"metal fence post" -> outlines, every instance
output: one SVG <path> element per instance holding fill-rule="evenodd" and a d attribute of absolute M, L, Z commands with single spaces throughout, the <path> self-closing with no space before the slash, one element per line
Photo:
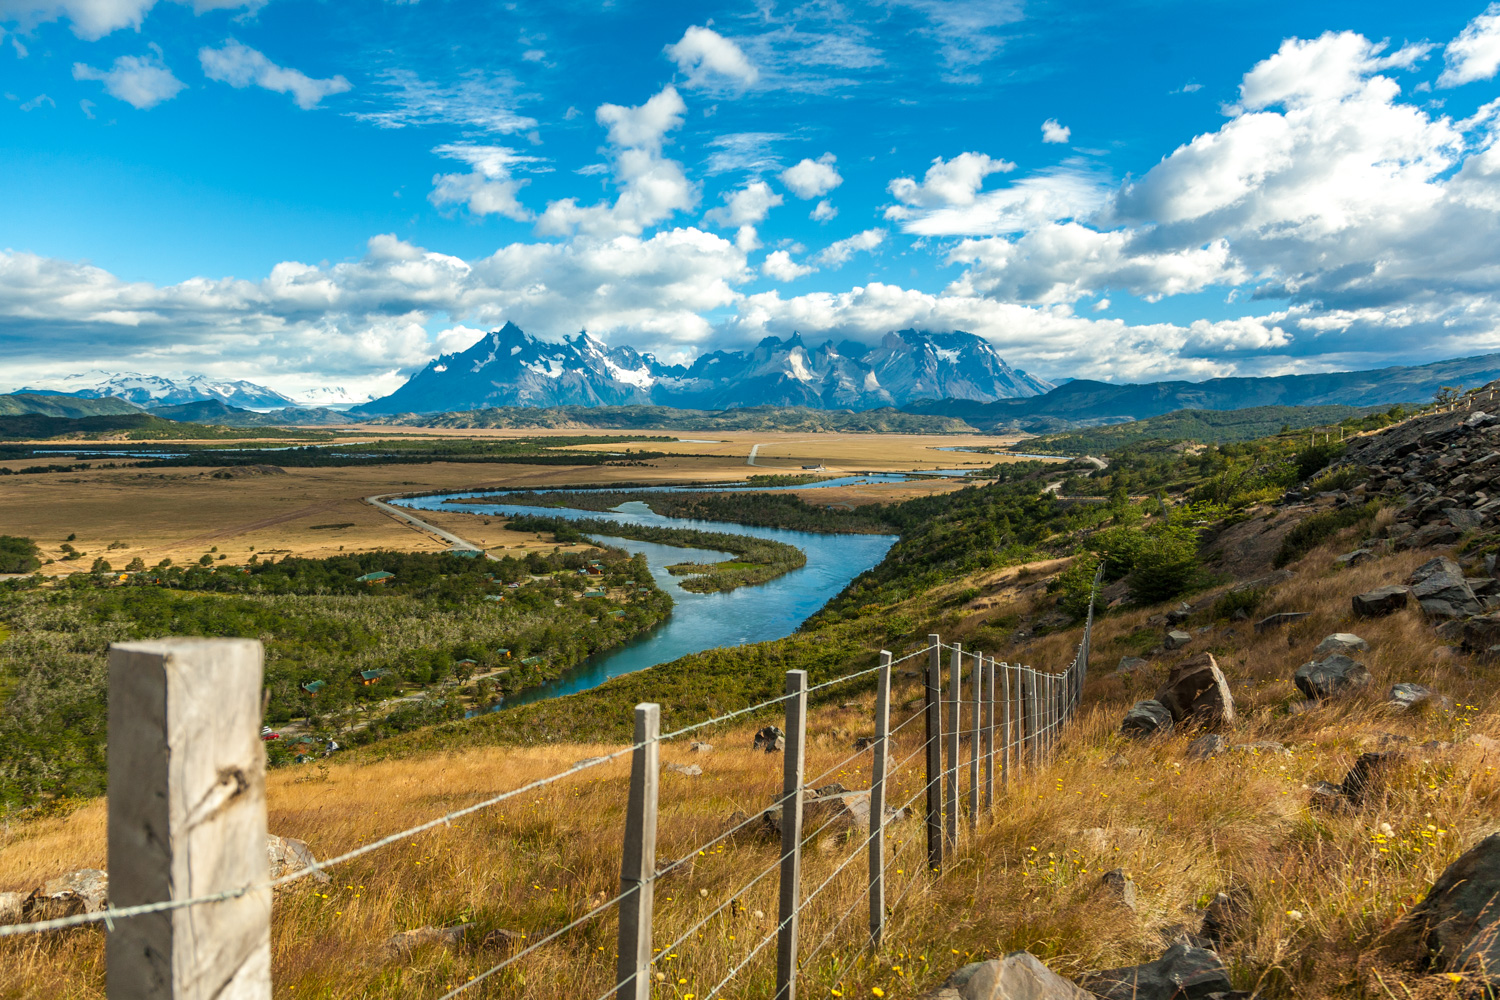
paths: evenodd
<path fill-rule="evenodd" d="M 983 807 L 988 815 L 993 809 L 994 771 L 995 700 L 995 674 L 996 662 L 994 657 L 988 657 L 985 661 L 985 667 L 983 675 L 983 695 L 984 717 L 983 721 L 985 770 Z"/>
<path fill-rule="evenodd" d="M 781 820 L 781 855 L 777 957 L 777 979 L 776 1000 L 796 1000 L 798 921 L 800 906 L 800 856 L 802 832 L 804 763 L 806 736 L 807 674 L 805 670 L 793 670 L 786 673 L 786 704 L 783 797 Z"/>
<path fill-rule="evenodd" d="M 972 714 L 970 730 L 968 811 L 970 833 L 977 831 L 979 804 L 980 774 L 981 713 L 985 659 L 984 653 L 973 655 L 970 679 L 971 696 L 969 700 Z"/>
<path fill-rule="evenodd" d="M 658 816 L 660 706 L 651 702 L 636 705 L 634 713 L 634 742 L 639 745 L 633 751 L 627 807 L 621 875 L 622 898 L 619 905 L 616 1000 L 651 1000 L 650 965 L 653 957 L 652 938 L 656 841 Z"/>
<path fill-rule="evenodd" d="M 113 644 L 109 650 L 108 761 L 108 860 L 110 905 L 117 908 L 263 886 L 268 878 L 265 754 L 259 735 L 262 718 L 263 647 L 256 639 L 179 639 Z M 271 996 L 270 889 L 260 888 L 226 900 L 143 915 L 120 922 L 105 939 L 107 996 L 119 1000 L 226 997 L 236 1000 L 268 1000 Z"/>
<path fill-rule="evenodd" d="M 925 694 L 926 772 L 926 824 L 929 871 L 939 871 L 943 862 L 941 782 L 941 646 L 939 636 L 931 633 L 928 637 L 930 647 Z"/>
<path fill-rule="evenodd" d="M 874 756 L 870 794 L 869 883 L 870 931 L 872 944 L 878 948 L 882 940 L 885 916 L 884 868 L 885 783 L 888 765 L 889 709 L 892 653 L 882 650 L 880 654 L 880 669 L 877 675 L 877 694 L 875 712 Z"/>
<path fill-rule="evenodd" d="M 946 736 L 948 746 L 947 757 L 947 797 L 945 813 L 946 834 L 949 845 L 956 845 L 958 833 L 957 820 L 959 804 L 959 762 L 961 722 L 960 718 L 962 678 L 962 645 L 954 642 L 950 664 L 949 707 L 949 727 Z"/>

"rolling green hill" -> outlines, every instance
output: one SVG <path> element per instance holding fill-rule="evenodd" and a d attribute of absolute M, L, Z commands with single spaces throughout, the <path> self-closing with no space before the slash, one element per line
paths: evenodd
<path fill-rule="evenodd" d="M 73 418 L 141 414 L 142 410 L 134 405 L 116 397 L 106 397 L 97 399 L 37 393 L 14 393 L 0 396 L 0 416 L 39 415 L 60 418 Z"/>
<path fill-rule="evenodd" d="M 1293 430 L 1330 424 L 1371 412 L 1371 408 L 1343 406 L 1265 406 L 1226 411 L 1186 409 L 1147 419 L 1045 435 L 1027 440 L 1014 446 L 1011 450 L 1028 453 L 1069 454 L 1102 454 L 1144 441 L 1190 441 L 1208 444 L 1240 443 L 1275 434 L 1284 428 Z"/>

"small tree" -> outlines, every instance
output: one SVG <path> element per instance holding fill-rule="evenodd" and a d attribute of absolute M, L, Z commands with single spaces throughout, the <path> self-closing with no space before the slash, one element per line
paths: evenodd
<path fill-rule="evenodd" d="M 91 572 L 96 573 L 105 573 L 112 572 L 111 564 L 102 557 L 96 557 L 91 568 Z"/>
<path fill-rule="evenodd" d="M 1160 525 L 1141 533 L 1142 542 L 1127 580 L 1134 598 L 1138 603 L 1153 604 L 1176 597 L 1188 589 L 1199 574 L 1197 554 L 1197 532 L 1187 526 Z"/>

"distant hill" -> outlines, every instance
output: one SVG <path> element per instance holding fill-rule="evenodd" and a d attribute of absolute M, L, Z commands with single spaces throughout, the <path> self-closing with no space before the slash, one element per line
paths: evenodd
<path fill-rule="evenodd" d="M 295 406 L 295 400 L 264 386 L 244 380 L 215 380 L 198 374 L 177 379 L 131 372 L 122 373 L 91 371 L 43 381 L 37 385 L 24 387 L 21 392 L 88 398 L 116 397 L 143 407 L 188 403 L 206 400 L 217 400 L 233 406 L 271 408 Z"/>
<path fill-rule="evenodd" d="M 71 418 L 111 415 L 138 414 L 142 412 L 140 408 L 116 397 L 90 398 L 77 398 L 50 394 L 22 393 L 0 395 L 0 416 L 39 415 L 52 417 Z"/>
<path fill-rule="evenodd" d="M 465 351 L 438 357 L 392 394 L 351 410 L 356 415 L 445 412 L 480 408 L 649 405 L 712 409 L 770 406 L 861 411 L 898 405 L 919 398 L 958 398 L 984 401 L 1045 393 L 1053 384 L 1010 367 L 986 339 L 960 331 L 940 333 L 911 330 L 888 333 L 876 347 L 848 341 L 809 348 L 796 334 L 784 340 L 769 336 L 749 351 L 717 351 L 699 356 L 690 367 L 663 364 L 652 355 L 624 345 L 611 347 L 585 333 L 559 342 L 542 341 L 510 324 L 489 333 Z"/>
<path fill-rule="evenodd" d="M 650 406 L 628 406 L 610 407 L 569 406 L 544 408 L 524 407 L 493 408 L 434 414 L 412 414 L 370 418 L 371 423 L 450 428 L 566 428 L 669 429 L 700 432 L 753 430 L 770 431 L 869 433 L 973 433 L 974 429 L 960 420 L 948 417 L 911 415 L 891 408 L 860 411 L 824 410 L 801 407 L 748 407 L 725 410 L 697 410 Z"/>
<path fill-rule="evenodd" d="M 1222 444 L 1248 441 L 1276 434 L 1284 428 L 1297 429 L 1327 425 L 1370 412 L 1372 408 L 1341 406 L 1319 406 L 1309 407 L 1269 406 L 1230 410 L 1181 410 L 1155 417 L 1046 435 L 1028 439 L 1012 447 L 1012 451 L 1050 454 L 1101 455 L 1147 440 L 1190 441 L 1207 444 Z"/>
<path fill-rule="evenodd" d="M 1175 381 L 1139 384 L 1115 384 L 1089 380 L 1073 380 L 1042 396 L 986 402 L 963 400 L 922 401 L 901 407 L 905 412 L 956 417 L 986 431 L 1011 428 L 1046 432 L 1073 427 L 1143 419 L 1187 409 L 1220 411 L 1269 406 L 1313 406 L 1338 405 L 1362 407 L 1430 402 L 1438 388 L 1447 385 L 1478 386 L 1500 377 L 1500 353 L 1413 366 L 1364 371 L 1266 377 L 1219 378 L 1200 382 Z"/>
<path fill-rule="evenodd" d="M 234 427 L 258 427 L 308 425 L 333 425 L 350 423 L 350 419 L 341 412 L 325 408 L 286 408 L 263 413 L 228 405 L 219 400 L 205 400 L 175 405 L 154 407 L 149 410 L 151 414 L 171 420 Z"/>

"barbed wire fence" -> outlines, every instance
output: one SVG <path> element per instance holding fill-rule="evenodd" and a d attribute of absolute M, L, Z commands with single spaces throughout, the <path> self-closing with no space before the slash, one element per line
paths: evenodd
<path fill-rule="evenodd" d="M 636 705 L 633 743 L 276 878 L 267 878 L 264 756 L 258 736 L 263 652 L 258 641 L 194 639 L 118 644 L 110 650 L 109 791 L 109 903 L 99 911 L 0 927 L 0 940 L 101 923 L 106 927 L 106 971 L 109 996 L 180 998 L 225 995 L 270 998 L 270 892 L 621 758 L 631 760 L 619 893 L 451 989 L 440 1000 L 458 997 L 610 910 L 619 911 L 616 982 L 598 1000 L 650 1000 L 654 967 L 776 872 L 778 920 L 703 997 L 719 997 L 774 942 L 776 1000 L 795 1000 L 799 973 L 820 956 L 860 905 L 867 904 L 868 923 L 855 940 L 859 947 L 880 947 L 888 918 L 916 888 L 942 876 L 947 863 L 993 811 L 996 783 L 1049 760 L 1065 725 L 1076 712 L 1085 683 L 1101 568 L 1096 574 L 1081 641 L 1070 665 L 1056 673 L 1005 662 L 929 634 L 926 646 L 899 658 L 881 650 L 878 665 L 810 685 L 805 670 L 788 671 L 783 695 L 661 734 L 659 705 Z M 785 711 L 782 794 L 768 810 L 740 821 L 661 868 L 656 857 L 661 744 L 779 706 Z M 679 866 L 779 812 L 780 855 L 663 948 L 653 946 L 654 885 Z M 868 831 L 817 886 L 803 893 L 802 851 L 835 823 L 848 823 L 847 805 L 808 834 L 803 813 L 823 781 L 867 754 L 872 757 L 870 789 L 851 794 L 868 809 Z M 874 737 L 857 743 L 853 753 L 809 779 L 805 773 L 808 695 L 872 676 L 875 682 Z M 867 860 L 865 884 L 810 950 L 800 953 L 800 916 L 862 856 Z M 924 659 L 922 707 L 890 726 L 893 667 Z M 924 779 L 914 794 L 895 806 L 886 805 L 890 777 L 921 757 Z M 889 850 L 886 831 L 919 804 L 926 835 Z M 924 740 L 899 761 L 890 759 L 895 737 L 920 722 Z M 892 902 L 887 896 L 890 868 L 908 875 Z M 899 860 L 907 847 L 926 849 L 923 865 Z"/>

